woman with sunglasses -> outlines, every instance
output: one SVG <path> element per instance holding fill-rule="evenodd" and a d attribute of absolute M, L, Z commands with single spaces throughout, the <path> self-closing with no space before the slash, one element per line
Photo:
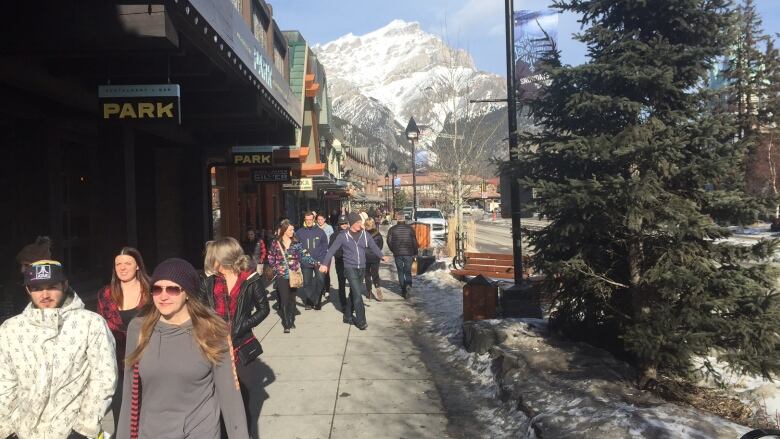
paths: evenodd
<path fill-rule="evenodd" d="M 127 329 L 131 320 L 136 317 L 143 306 L 150 301 L 150 280 L 145 268 L 142 256 L 137 249 L 125 246 L 115 258 L 111 282 L 98 292 L 98 312 L 106 321 L 116 341 L 116 356 L 118 364 L 118 383 L 122 383 L 124 368 L 125 346 Z M 122 396 L 122 387 L 118 384 L 111 406 L 115 428 L 118 421 L 120 407 Z"/>
<path fill-rule="evenodd" d="M 117 434 L 117 439 L 145 439 L 178 438 L 221 439 L 220 412 L 229 439 L 248 439 L 245 411 L 232 359 L 227 324 L 198 299 L 200 279 L 192 265 L 181 259 L 174 258 L 163 261 L 152 274 L 152 300 L 129 325 L 127 336 L 127 357 L 125 362 L 129 372 L 125 374 L 121 413 Z"/>
<path fill-rule="evenodd" d="M 277 237 L 273 240 L 268 253 L 268 263 L 274 269 L 277 290 L 280 298 L 280 315 L 285 334 L 289 333 L 291 328 L 295 328 L 295 300 L 297 288 L 290 288 L 290 271 L 300 271 L 301 262 L 317 266 L 320 264 L 303 248 L 303 245 L 294 236 L 294 227 L 289 220 L 284 219 L 277 229 Z"/>
<path fill-rule="evenodd" d="M 257 271 L 250 269 L 250 257 L 246 255 L 238 241 L 230 236 L 206 243 L 206 251 L 204 266 L 207 277 L 204 284 L 205 290 L 202 295 L 204 303 L 208 303 L 228 324 L 234 350 L 233 354 L 249 425 L 250 436 L 255 439 L 259 437 L 258 422 L 263 401 L 268 397 L 263 388 L 264 367 L 257 359 L 262 352 L 261 346 L 251 330 L 258 325 L 268 316 L 270 309 L 265 289 L 266 285 Z"/>

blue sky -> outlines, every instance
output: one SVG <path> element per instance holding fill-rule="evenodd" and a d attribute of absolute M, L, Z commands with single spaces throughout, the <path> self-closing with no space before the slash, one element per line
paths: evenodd
<path fill-rule="evenodd" d="M 472 54 L 479 69 L 506 75 L 504 36 L 504 0 L 278 0 L 268 0 L 274 10 L 275 19 L 283 30 L 298 29 L 311 44 L 326 43 L 348 33 L 362 35 L 384 26 L 394 19 L 419 22 L 424 30 L 440 35 L 449 45 L 467 50 Z M 565 14 L 559 18 L 559 43 L 564 63 L 577 64 L 585 62 L 585 46 L 571 38 L 572 33 L 579 31 L 580 27 L 576 16 Z M 780 32 L 780 0 L 754 0 L 763 19 L 765 31 L 772 34 Z M 515 9 L 541 9 L 550 4 L 549 0 L 514 0 Z"/>

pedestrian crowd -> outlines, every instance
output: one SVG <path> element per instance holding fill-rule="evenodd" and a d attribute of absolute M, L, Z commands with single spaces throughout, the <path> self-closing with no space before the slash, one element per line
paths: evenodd
<path fill-rule="evenodd" d="M 264 398 L 262 364 L 258 359 L 264 350 L 251 331 L 275 309 L 278 313 L 285 334 L 295 329 L 296 297 L 306 310 L 320 310 L 327 300 L 343 312 L 343 322 L 364 331 L 367 327 L 365 305 L 384 299 L 380 285 L 379 268 L 385 240 L 394 257 L 403 298 L 408 298 L 412 284 L 411 263 L 418 250 L 414 230 L 400 217 L 383 238 L 372 215 L 334 212 L 329 223 L 325 214 L 306 212 L 299 230 L 287 219 L 280 220 L 274 236 L 268 242 L 251 230 L 242 242 L 229 237 L 206 242 L 202 275 L 187 261 L 177 258 L 164 259 L 149 276 L 140 251 L 130 247 L 122 248 L 115 257 L 110 283 L 97 292 L 97 313 L 88 311 L 79 295 L 71 288 L 63 264 L 51 259 L 51 241 L 44 237 L 25 247 L 17 257 L 23 277 L 22 290 L 29 301 L 21 312 L 0 325 L 0 439 L 62 439 L 103 438 L 102 419 L 111 410 L 116 439 L 257 439 L 260 411 Z M 330 263 L 336 270 L 337 294 L 330 295 Z M 346 296 L 346 281 L 351 289 Z M 277 302 L 271 307 L 269 297 Z"/>

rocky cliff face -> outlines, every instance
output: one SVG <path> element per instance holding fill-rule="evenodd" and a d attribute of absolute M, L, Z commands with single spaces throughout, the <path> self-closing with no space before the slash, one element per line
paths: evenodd
<path fill-rule="evenodd" d="M 428 133 L 432 142 L 454 112 L 459 118 L 469 99 L 505 98 L 505 80 L 501 76 L 477 70 L 470 55 L 465 51 L 451 48 L 440 37 L 423 31 L 418 23 L 395 20 L 384 27 L 362 36 L 348 35 L 314 49 L 327 71 L 334 114 L 353 128 L 341 125 L 350 132 L 362 131 L 379 140 L 377 158 L 388 154 L 403 155 L 408 147 L 402 135 L 409 117 L 414 116 L 419 125 L 430 127 Z M 455 105 L 450 97 L 441 91 L 442 78 L 458 84 L 460 88 Z M 497 110 L 497 105 L 481 105 L 473 110 L 476 115 Z M 404 163 L 398 165 L 404 170 Z"/>

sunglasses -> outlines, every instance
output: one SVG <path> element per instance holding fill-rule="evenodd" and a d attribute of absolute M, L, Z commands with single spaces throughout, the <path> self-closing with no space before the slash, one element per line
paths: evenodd
<path fill-rule="evenodd" d="M 153 285 L 151 289 L 151 294 L 156 296 L 159 295 L 164 291 L 169 295 L 176 296 L 180 295 L 183 291 L 182 287 L 178 286 L 167 286 L 165 287 L 161 286 Z"/>

